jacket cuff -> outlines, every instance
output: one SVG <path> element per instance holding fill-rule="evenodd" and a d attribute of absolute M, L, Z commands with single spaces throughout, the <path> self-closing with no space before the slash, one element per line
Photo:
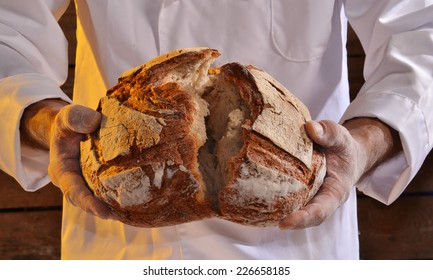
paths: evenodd
<path fill-rule="evenodd" d="M 341 119 L 341 123 L 350 119 L 358 117 L 374 117 L 379 119 L 394 129 L 399 132 L 400 137 L 403 149 L 403 153 L 381 164 L 361 179 L 357 184 L 357 188 L 364 193 L 386 204 L 390 204 L 397 199 L 419 170 L 430 149 L 429 133 L 424 114 L 418 105 L 411 99 L 405 96 L 393 93 L 383 93 L 369 92 L 358 96 L 349 107 Z"/>
<path fill-rule="evenodd" d="M 68 96 L 64 94 L 57 83 L 43 75 L 33 74 L 23 74 L 7 77 L 0 80 L 0 135 L 2 135 L 2 145 L 0 145 L 0 168 L 7 173 L 16 179 L 23 188 L 28 191 L 34 191 L 44 186 L 50 182 L 47 173 L 49 158 L 49 153 L 45 151 L 21 147 L 19 126 L 21 117 L 25 108 L 30 105 L 44 99 L 58 98 L 68 102 L 72 102 Z"/>

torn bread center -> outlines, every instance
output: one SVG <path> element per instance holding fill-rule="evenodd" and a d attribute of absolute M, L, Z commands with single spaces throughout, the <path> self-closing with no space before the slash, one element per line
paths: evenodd
<path fill-rule="evenodd" d="M 198 157 L 199 169 L 205 184 L 205 195 L 208 201 L 212 201 L 212 208 L 218 211 L 218 193 L 227 183 L 229 179 L 229 172 L 227 172 L 228 162 L 231 158 L 238 154 L 243 145 L 242 138 L 242 126 L 245 120 L 250 114 L 249 110 L 239 95 L 235 86 L 227 80 L 222 78 L 217 68 L 210 69 L 214 59 L 210 59 L 198 65 L 187 64 L 174 69 L 159 82 L 162 84 L 170 82 L 177 83 L 184 90 L 190 93 L 196 105 L 196 110 L 192 126 L 192 131 L 196 136 L 200 148 Z M 187 79 L 185 79 L 186 75 L 192 75 Z"/>
<path fill-rule="evenodd" d="M 250 113 L 248 108 L 244 103 L 233 83 L 224 78 L 221 74 L 218 67 L 210 69 L 215 59 L 213 57 L 198 63 L 187 63 L 170 70 L 157 84 L 162 85 L 168 83 L 174 83 L 190 94 L 195 104 L 195 112 L 191 130 L 197 140 L 197 146 L 199 147 L 198 164 L 198 168 L 202 176 L 205 186 L 204 194 L 207 200 L 211 201 L 213 210 L 218 210 L 218 193 L 228 182 L 230 172 L 227 172 L 228 162 L 233 157 L 238 154 L 242 147 L 242 126 Z"/>
<path fill-rule="evenodd" d="M 199 151 L 199 168 L 206 186 L 208 199 L 212 202 L 212 207 L 218 211 L 218 192 L 227 185 L 229 179 L 228 162 L 239 153 L 243 145 L 242 136 L 242 126 L 247 118 L 250 114 L 249 110 L 238 93 L 236 87 L 218 74 L 210 76 L 211 83 L 212 87 L 204 92 L 202 98 L 208 103 L 209 113 L 203 121 L 205 122 L 207 140 Z"/>

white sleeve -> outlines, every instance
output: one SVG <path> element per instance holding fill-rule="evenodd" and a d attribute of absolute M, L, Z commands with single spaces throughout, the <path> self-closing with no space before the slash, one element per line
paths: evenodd
<path fill-rule="evenodd" d="M 364 73 L 366 82 L 344 115 L 342 121 L 357 117 L 377 117 L 399 132 L 403 147 L 403 154 L 382 164 L 367 176 L 361 180 L 357 186 L 359 190 L 387 204 L 392 203 L 403 191 L 419 170 L 426 156 L 432 148 L 433 132 L 433 1 L 412 0 L 408 1 L 391 0 L 387 1 L 365 0 L 346 0 L 344 5 L 348 20 L 360 39 L 366 54 Z"/>
<path fill-rule="evenodd" d="M 21 116 L 25 108 L 31 104 L 46 98 L 59 98 L 71 102 L 69 98 L 61 91 L 60 86 L 66 80 L 68 67 L 67 41 L 57 21 L 68 6 L 69 1 L 44 0 L 29 0 L 25 1 L 3 0 L 0 3 L 0 59 L 1 63 L 0 72 L 0 134 L 2 138 L 0 148 L 0 168 L 18 181 L 23 188 L 29 191 L 33 191 L 47 184 L 49 180 L 47 175 L 48 157 L 48 152 L 27 149 L 20 147 L 19 126 Z"/>

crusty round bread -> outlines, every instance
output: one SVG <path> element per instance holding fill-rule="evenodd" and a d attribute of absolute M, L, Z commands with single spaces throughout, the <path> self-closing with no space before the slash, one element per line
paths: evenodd
<path fill-rule="evenodd" d="M 325 158 L 306 135 L 303 124 L 310 119 L 309 111 L 295 96 L 265 72 L 254 67 L 231 63 L 215 68 L 210 67 L 219 55 L 217 50 L 206 48 L 176 50 L 158 57 L 123 74 L 116 85 L 101 100 L 98 109 L 103 115 L 100 129 L 81 143 L 81 163 L 83 175 L 88 185 L 95 195 L 110 205 L 124 223 L 142 227 L 161 227 L 216 217 L 247 225 L 264 226 L 276 225 L 286 215 L 306 204 L 321 186 L 325 173 Z"/>

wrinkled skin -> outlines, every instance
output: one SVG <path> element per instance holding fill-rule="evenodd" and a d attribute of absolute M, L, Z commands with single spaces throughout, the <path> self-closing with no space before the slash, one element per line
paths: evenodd
<path fill-rule="evenodd" d="M 327 162 L 327 173 L 324 182 L 316 196 L 303 208 L 292 213 L 282 220 L 279 225 L 281 229 L 300 229 L 320 225 L 339 207 L 346 201 L 353 187 L 359 179 L 373 167 L 392 156 L 401 150 L 400 141 L 397 133 L 378 120 L 369 118 L 359 118 L 348 121 L 343 126 L 331 121 L 308 122 L 305 127 L 308 135 L 314 142 L 323 147 Z M 116 219 L 115 215 L 106 204 L 94 196 L 87 187 L 81 173 L 80 162 L 80 142 L 86 135 L 98 129 L 101 121 L 101 116 L 98 112 L 79 105 L 73 105 L 59 104 L 58 100 L 45 100 L 27 110 L 23 116 L 23 120 L 21 124 L 21 135 L 24 143 L 37 143 L 36 147 L 50 150 L 49 175 L 53 183 L 60 188 L 69 202 L 89 213 L 104 219 Z"/>
<path fill-rule="evenodd" d="M 68 105 L 61 109 L 54 120 L 54 124 L 51 131 L 50 144 L 50 162 L 48 171 L 53 184 L 59 187 L 62 191 L 66 199 L 73 205 L 81 208 L 87 212 L 104 219 L 115 218 L 107 205 L 95 197 L 87 187 L 84 179 L 81 174 L 80 159 L 80 141 L 83 140 L 86 133 L 90 133 L 98 129 L 101 119 L 101 115 L 97 112 L 85 107 L 78 105 Z"/>
<path fill-rule="evenodd" d="M 20 128 L 21 143 L 30 147 L 40 149 L 49 150 L 50 156 L 50 160 L 48 168 L 48 173 L 54 185 L 60 188 L 67 200 L 74 205 L 81 208 L 85 211 L 104 219 L 114 219 L 116 218 L 107 205 L 95 197 L 88 188 L 81 174 L 80 159 L 80 141 L 84 138 L 87 133 L 91 133 L 99 128 L 101 117 L 100 113 L 83 106 L 77 105 L 71 105 L 64 101 L 57 99 L 46 99 L 33 104 L 26 108 L 21 119 Z"/>
<path fill-rule="evenodd" d="M 308 122 L 305 127 L 308 135 L 313 141 L 324 148 L 327 164 L 327 174 L 321 187 L 313 199 L 303 208 L 292 213 L 282 220 L 279 225 L 281 229 L 300 229 L 319 225 L 325 221 L 338 208 L 347 200 L 352 189 L 359 179 L 373 167 L 377 165 L 381 162 L 391 157 L 401 150 L 400 143 L 397 133 L 379 121 L 374 119 L 364 118 L 350 120 L 343 126 L 331 121 L 312 122 Z"/>

